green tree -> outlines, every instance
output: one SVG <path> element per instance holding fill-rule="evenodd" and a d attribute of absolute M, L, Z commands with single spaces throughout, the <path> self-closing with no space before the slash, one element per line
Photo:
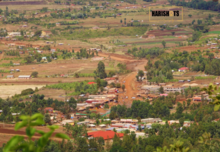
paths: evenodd
<path fill-rule="evenodd" d="M 69 104 L 72 109 L 73 107 L 73 110 L 76 110 L 77 106 L 77 102 L 72 96 L 69 100 Z"/>
<path fill-rule="evenodd" d="M 145 152 L 153 152 L 154 151 L 154 147 L 150 145 L 147 145 L 145 149 Z"/>
<path fill-rule="evenodd" d="M 179 120 L 180 125 L 183 126 L 185 118 L 183 117 L 182 116 Z"/>
<path fill-rule="evenodd" d="M 176 143 L 170 145 L 171 149 L 171 151 L 176 152 L 188 152 L 189 150 L 188 146 L 187 148 L 185 147 L 184 146 L 184 142 L 178 141 L 174 142 Z"/>
<path fill-rule="evenodd" d="M 39 30 L 35 32 L 34 36 L 41 36 L 42 32 L 43 31 Z"/>
<path fill-rule="evenodd" d="M 38 77 L 38 73 L 39 72 L 35 71 L 33 72 L 32 72 L 31 76 L 35 78 Z"/>
<path fill-rule="evenodd" d="M 188 109 L 191 103 L 191 99 L 187 99 L 187 107 Z"/>
<path fill-rule="evenodd" d="M 122 89 L 124 93 L 125 87 L 125 86 L 126 85 L 122 84 Z"/>
<path fill-rule="evenodd" d="M 170 70 L 168 73 L 167 71 L 166 78 L 171 80 L 172 78 L 173 80 L 173 74 Z"/>
<path fill-rule="evenodd" d="M 24 59 L 24 61 L 28 64 L 33 62 L 33 58 L 30 56 L 26 56 Z"/>
<path fill-rule="evenodd" d="M 44 119 L 45 123 L 50 124 L 51 121 L 50 116 L 48 113 L 46 113 Z"/>
<path fill-rule="evenodd" d="M 191 14 L 188 15 L 191 19 L 192 15 Z"/>
<path fill-rule="evenodd" d="M 171 32 L 174 37 L 175 33 L 176 32 Z"/>
<path fill-rule="evenodd" d="M 104 107 L 105 109 L 109 109 L 109 105 L 107 104 L 105 104 Z"/>
<path fill-rule="evenodd" d="M 99 78 L 96 80 L 97 84 L 97 88 L 98 90 L 101 86 L 101 80 Z"/>
<path fill-rule="evenodd" d="M 141 70 L 139 70 L 138 73 L 138 77 L 141 77 L 141 82 L 142 80 L 143 75 L 144 77 L 144 72 Z"/>
<path fill-rule="evenodd" d="M 186 107 L 186 102 L 184 100 L 183 102 L 183 107 L 184 111 Z"/>
<path fill-rule="evenodd" d="M 209 97 L 213 100 L 209 103 L 213 105 L 214 105 L 214 111 L 218 111 L 220 108 L 220 86 L 219 88 L 215 85 L 214 85 L 211 83 L 208 88 L 203 88 L 202 90 L 207 92 L 209 95 Z"/>
<path fill-rule="evenodd" d="M 40 62 L 42 59 L 42 57 L 40 56 L 37 57 L 37 62 Z"/>
<path fill-rule="evenodd" d="M 161 93 L 164 93 L 164 88 L 161 86 L 159 89 L 160 94 Z"/>
<path fill-rule="evenodd" d="M 96 119 L 96 125 L 98 126 L 100 123 L 99 119 Z"/>
<path fill-rule="evenodd" d="M 178 119 L 182 116 L 183 110 L 182 104 L 178 102 L 176 110 L 176 118 Z"/>
<path fill-rule="evenodd" d="M 162 44 L 165 49 L 166 46 L 166 42 L 164 41 L 162 41 Z"/>
<path fill-rule="evenodd" d="M 98 66 L 96 72 L 95 72 L 98 78 L 99 77 L 101 79 L 108 77 L 107 76 L 106 72 L 105 71 L 105 66 L 103 62 L 101 60 L 98 64 Z"/>
<path fill-rule="evenodd" d="M 77 73 L 75 73 L 74 76 L 75 78 L 79 78 L 79 74 Z"/>

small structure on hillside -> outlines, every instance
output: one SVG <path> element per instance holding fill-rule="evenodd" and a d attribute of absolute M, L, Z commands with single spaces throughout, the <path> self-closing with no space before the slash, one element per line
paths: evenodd
<path fill-rule="evenodd" d="M 184 72 L 190 69 L 187 67 L 183 67 L 177 70 L 180 72 Z"/>
<path fill-rule="evenodd" d="M 7 79 L 10 79 L 15 77 L 12 75 L 7 75 Z"/>
<path fill-rule="evenodd" d="M 13 65 L 17 66 L 21 64 L 19 63 L 13 63 Z"/>
<path fill-rule="evenodd" d="M 150 34 L 149 33 L 148 38 L 152 39 L 156 37 L 154 36 L 156 35 Z"/>
<path fill-rule="evenodd" d="M 98 26 L 95 26 L 91 29 L 96 30 L 100 29 L 99 28 Z"/>
<path fill-rule="evenodd" d="M 18 78 L 21 79 L 30 79 L 32 77 L 29 75 L 19 75 Z"/>
<path fill-rule="evenodd" d="M 56 23 L 56 26 L 60 26 L 61 24 L 60 23 Z"/>

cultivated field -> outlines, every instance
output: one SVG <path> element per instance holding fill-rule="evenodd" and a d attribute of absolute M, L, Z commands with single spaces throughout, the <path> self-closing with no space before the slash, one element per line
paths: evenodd
<path fill-rule="evenodd" d="M 29 89 L 27 88 L 32 88 L 34 91 L 36 87 L 39 89 L 43 87 L 45 85 L 0 85 L 0 93 L 1 91 L 0 98 L 1 98 L 5 99 L 12 96 L 16 94 L 20 94 L 22 90 Z"/>

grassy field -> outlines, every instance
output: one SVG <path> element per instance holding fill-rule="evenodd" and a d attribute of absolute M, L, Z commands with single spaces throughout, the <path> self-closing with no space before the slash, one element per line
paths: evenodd
<path fill-rule="evenodd" d="M 209 79 L 216 79 L 218 77 L 216 76 L 197 76 L 194 78 L 198 80 Z"/>
<path fill-rule="evenodd" d="M 207 33 L 209 34 L 220 34 L 220 31 L 211 31 L 209 32 Z"/>

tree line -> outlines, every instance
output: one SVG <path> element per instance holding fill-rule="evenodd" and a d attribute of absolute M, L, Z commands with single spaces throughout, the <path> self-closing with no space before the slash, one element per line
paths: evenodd
<path fill-rule="evenodd" d="M 219 5 L 218 1 L 211 1 L 197 0 L 193 0 L 188 2 L 177 0 L 167 0 L 173 5 L 182 6 L 189 7 L 195 9 L 209 10 L 216 11 L 220 11 L 220 3 Z"/>

